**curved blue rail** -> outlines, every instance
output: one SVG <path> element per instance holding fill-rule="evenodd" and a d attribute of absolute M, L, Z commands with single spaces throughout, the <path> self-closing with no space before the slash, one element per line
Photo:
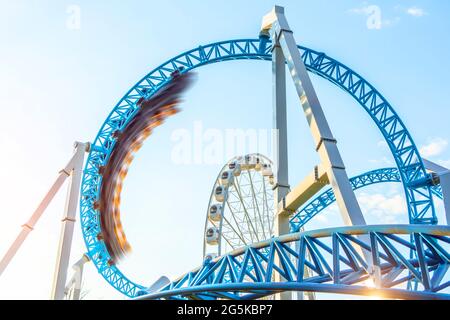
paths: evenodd
<path fill-rule="evenodd" d="M 302 227 L 313 218 L 333 203 L 336 201 L 335 196 L 331 188 L 330 188 L 317 196 L 306 204 L 295 213 L 290 220 L 290 224 L 291 232 L 299 232 Z M 397 168 L 381 168 L 352 178 L 349 180 L 354 191 L 374 184 L 394 182 L 401 182 L 401 178 Z M 440 185 L 431 187 L 432 194 L 441 199 L 443 199 L 442 190 Z"/>
<path fill-rule="evenodd" d="M 258 299 L 282 291 L 308 291 L 380 296 L 385 298 L 404 299 L 450 299 L 448 288 L 450 284 L 447 273 L 450 263 L 448 248 L 450 241 L 450 226 L 385 225 L 381 226 L 348 227 L 296 233 L 254 244 L 213 260 L 208 260 L 200 267 L 186 274 L 155 293 L 138 292 L 142 299 L 214 299 L 221 298 L 238 300 Z M 366 283 L 373 278 L 363 255 L 359 253 L 365 250 L 372 255 L 375 267 L 379 270 L 376 289 Z M 407 282 L 414 279 L 420 284 L 418 290 L 409 290 L 405 287 Z M 370 245 L 360 241 L 359 236 L 370 237 Z M 272 282 L 275 274 L 280 275 L 284 282 Z M 414 253 L 415 259 L 408 258 L 411 249 Z M 310 276 L 306 277 L 305 267 L 310 270 Z"/>
<path fill-rule="evenodd" d="M 110 257 L 103 242 L 96 237 L 101 231 L 98 212 L 92 206 L 97 199 L 102 179 L 98 172 L 98 168 L 106 164 L 115 142 L 112 133 L 122 128 L 131 120 L 136 110 L 136 102 L 142 97 L 149 97 L 168 82 L 173 71 L 182 69 L 188 71 L 208 64 L 236 60 L 271 60 L 269 43 L 265 38 L 257 39 L 230 40 L 201 46 L 181 54 L 169 60 L 149 73 L 127 92 L 108 116 L 92 144 L 83 175 L 80 202 L 80 218 L 83 235 L 89 256 L 101 275 L 115 288 L 129 297 L 133 297 L 142 286 L 131 281 L 115 266 L 108 263 Z M 303 47 L 299 47 L 305 64 L 308 70 L 331 82 L 351 95 L 368 113 L 383 135 L 395 159 L 405 191 L 410 222 L 421 224 L 437 224 L 431 191 L 428 185 L 413 187 L 411 183 L 423 179 L 427 175 L 419 153 L 407 129 L 390 104 L 374 87 L 353 70 L 322 53 Z"/>

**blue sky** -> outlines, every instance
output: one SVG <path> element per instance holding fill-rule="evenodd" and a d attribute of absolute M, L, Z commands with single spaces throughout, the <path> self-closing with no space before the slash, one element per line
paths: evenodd
<path fill-rule="evenodd" d="M 275 3 L 271 1 L 54 1 L 2 1 L 0 5 L 0 105 L 3 122 L 0 128 L 0 144 L 4 155 L 1 159 L 0 255 L 5 251 L 70 156 L 73 140 L 92 141 L 112 108 L 131 86 L 157 65 L 182 52 L 202 44 L 228 39 L 257 38 L 262 17 Z M 271 126 L 271 65 L 266 62 L 228 62 L 199 69 L 197 84 L 186 96 L 182 112 L 157 130 L 137 156 L 125 183 L 122 212 L 125 230 L 135 252 L 121 267 L 133 280 L 149 285 L 162 274 L 174 277 L 201 264 L 203 226 L 209 197 L 216 175 L 227 158 L 219 159 L 215 165 L 177 165 L 170 159 L 174 144 L 172 133 L 181 128 L 193 132 L 194 124 L 200 121 L 204 128 L 221 130 L 239 128 L 269 130 Z M 326 53 L 360 73 L 380 91 L 396 109 L 425 155 L 432 160 L 450 166 L 449 140 L 450 136 L 448 99 L 450 62 L 449 20 L 450 2 L 436 1 L 329 1 L 277 1 L 283 6 L 298 43 Z M 393 166 L 392 157 L 383 143 L 381 135 L 356 102 L 324 80 L 313 77 L 318 94 L 351 176 L 379 167 Z M 63 189 L 0 280 L 0 298 L 30 298 L 47 299 L 49 295 L 65 193 Z M 295 97 L 293 87 L 289 85 L 289 165 L 291 184 L 299 182 L 318 162 L 306 122 Z M 407 217 L 401 187 L 391 185 L 372 187 L 357 194 L 369 223 L 406 222 Z M 86 269 L 87 298 L 122 298 L 97 273 L 91 264 Z M 342 224 L 337 209 L 331 208 L 325 215 L 311 222 L 310 229 Z M 74 240 L 73 261 L 85 251 L 78 224 Z M 374 28 L 367 24 L 373 4 L 379 8 L 381 22 Z M 81 11 L 79 29 L 71 26 L 72 4 Z"/>

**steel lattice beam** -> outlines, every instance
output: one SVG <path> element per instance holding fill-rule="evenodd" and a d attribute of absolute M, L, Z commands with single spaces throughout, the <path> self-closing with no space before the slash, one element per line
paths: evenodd
<path fill-rule="evenodd" d="M 448 288 L 450 284 L 447 273 L 450 263 L 448 248 L 450 244 L 450 226 L 385 225 L 383 226 L 362 226 L 328 229 L 291 234 L 261 242 L 235 251 L 227 255 L 211 260 L 206 260 L 202 266 L 186 274 L 155 293 L 148 294 L 144 291 L 138 292 L 142 299 L 207 299 L 216 298 L 239 299 L 255 299 L 285 290 L 313 291 L 368 295 L 378 294 L 384 297 L 404 299 L 450 299 Z M 363 284 L 371 279 L 368 273 L 368 265 L 363 256 L 357 252 L 365 249 L 373 256 L 373 263 L 379 267 L 381 271 L 377 289 Z M 403 285 L 413 278 L 420 284 L 419 291 L 409 291 Z M 370 237 L 370 246 L 358 239 L 359 235 Z M 286 280 L 282 282 L 271 282 L 272 277 L 277 274 Z M 305 277 L 305 266 L 311 270 L 311 277 Z M 409 259 L 410 249 L 417 258 Z M 295 243 L 299 243 L 297 251 L 293 249 Z M 309 252 L 311 258 L 310 262 L 305 258 Z"/>

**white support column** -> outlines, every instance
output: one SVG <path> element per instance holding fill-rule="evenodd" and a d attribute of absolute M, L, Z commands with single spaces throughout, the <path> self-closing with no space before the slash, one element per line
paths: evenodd
<path fill-rule="evenodd" d="M 288 175 L 288 159 L 287 136 L 286 83 L 285 59 L 280 46 L 274 45 L 272 53 L 273 57 L 273 113 L 274 117 L 273 121 L 274 129 L 274 160 L 276 184 L 274 190 L 275 208 L 278 208 L 278 204 L 286 197 L 290 190 Z M 277 215 L 275 230 L 277 235 L 281 235 L 289 233 L 289 214 Z"/>
<path fill-rule="evenodd" d="M 65 210 L 62 222 L 61 234 L 58 249 L 57 258 L 53 283 L 51 298 L 56 300 L 60 300 L 64 299 L 64 293 L 70 256 L 76 212 L 78 205 L 82 171 L 85 153 L 88 149 L 89 145 L 84 143 L 76 142 L 73 166 L 70 169 L 71 178 L 67 196 Z"/>
<path fill-rule="evenodd" d="M 274 131 L 274 159 L 276 184 L 274 188 L 274 196 L 276 215 L 274 230 L 277 237 L 289 233 L 290 229 L 289 220 L 289 214 L 283 213 L 279 214 L 278 205 L 286 196 L 290 190 L 288 175 L 288 157 L 287 134 L 287 117 L 286 94 L 286 74 L 285 59 L 281 47 L 275 44 L 272 49 L 273 94 L 273 113 L 274 117 L 273 121 Z M 275 298 L 279 300 L 292 300 L 292 292 L 283 292 L 275 295 Z M 277 272 L 274 278 L 276 282 L 286 281 Z"/>

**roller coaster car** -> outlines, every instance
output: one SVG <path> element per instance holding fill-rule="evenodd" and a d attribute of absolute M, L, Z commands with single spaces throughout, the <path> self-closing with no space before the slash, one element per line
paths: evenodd
<path fill-rule="evenodd" d="M 119 140 L 120 139 L 122 135 L 122 131 L 118 130 L 117 130 L 113 132 L 111 136 L 117 140 Z"/>
<path fill-rule="evenodd" d="M 219 232 L 217 228 L 215 227 L 211 227 L 209 228 L 208 228 L 205 235 L 206 241 L 209 245 L 214 245 L 218 244 L 219 236 Z"/>
<path fill-rule="evenodd" d="M 175 78 L 181 75 L 181 73 L 184 69 L 184 67 L 180 67 L 180 68 L 172 72 L 171 75 L 172 78 Z"/>
<path fill-rule="evenodd" d="M 220 181 L 223 186 L 227 186 L 227 187 L 233 184 L 234 180 L 234 176 L 232 172 L 233 171 L 224 171 L 221 175 Z"/>
<path fill-rule="evenodd" d="M 94 201 L 93 204 L 93 208 L 94 210 L 98 210 L 100 207 L 100 203 L 98 201 Z"/>
<path fill-rule="evenodd" d="M 100 189 L 99 204 L 98 208 L 100 215 L 100 224 L 102 231 L 102 239 L 111 258 L 111 263 L 115 264 L 131 250 L 121 226 L 119 204 L 117 193 L 120 194 L 122 187 L 122 180 L 126 177 L 127 168 L 132 160 L 133 153 L 138 150 L 145 137 L 147 137 L 150 130 L 160 124 L 164 118 L 172 114 L 171 112 L 176 104 L 180 102 L 181 97 L 183 93 L 192 83 L 193 75 L 189 73 L 178 74 L 178 72 L 167 84 L 162 87 L 151 97 L 146 99 L 142 97 L 137 103 L 139 107 L 132 119 L 121 130 L 114 133 L 117 138 L 109 157 L 108 162 L 102 171 L 102 181 Z M 149 127 L 150 122 L 152 126 Z"/>
<path fill-rule="evenodd" d="M 222 217 L 223 209 L 222 205 L 218 204 L 215 204 L 211 206 L 209 210 L 209 217 L 211 221 L 215 221 L 216 222 L 220 221 Z"/>
<path fill-rule="evenodd" d="M 141 97 L 136 103 L 136 104 L 139 108 L 145 100 L 146 98 L 145 97 Z"/>
<path fill-rule="evenodd" d="M 225 198 L 225 196 L 226 190 L 224 186 L 217 186 L 215 190 L 215 197 L 216 201 L 220 202 L 224 202 Z"/>
<path fill-rule="evenodd" d="M 99 175 L 103 175 L 105 172 L 105 166 L 100 166 L 99 165 L 98 170 Z"/>
<path fill-rule="evenodd" d="M 192 83 L 194 78 L 194 74 L 189 72 L 185 73 L 182 73 L 178 70 L 172 73 L 171 80 L 165 85 L 158 90 L 151 98 L 145 99 L 140 103 L 140 107 L 144 109 L 149 108 L 153 110 L 156 110 L 167 105 L 179 102 L 180 98 L 182 94 Z"/>
<path fill-rule="evenodd" d="M 171 73 L 171 77 L 174 78 L 178 78 L 176 77 L 180 76 L 181 73 L 180 70 L 175 70 L 175 71 Z"/>

